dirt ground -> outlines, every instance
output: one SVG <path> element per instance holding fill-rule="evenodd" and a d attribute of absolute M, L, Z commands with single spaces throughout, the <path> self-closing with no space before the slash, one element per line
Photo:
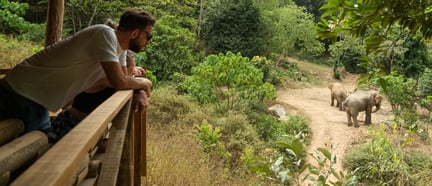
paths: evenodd
<path fill-rule="evenodd" d="M 307 116 L 310 120 L 311 135 L 309 141 L 308 152 L 314 154 L 315 150 L 320 147 L 326 147 L 330 150 L 334 147 L 332 152 L 336 154 L 337 162 L 334 167 L 338 171 L 342 171 L 342 161 L 346 153 L 353 145 L 364 142 L 368 139 L 368 130 L 369 126 L 364 125 L 364 112 L 359 114 L 359 121 L 360 127 L 356 128 L 352 126 L 347 126 L 347 122 L 346 113 L 335 107 L 330 106 L 330 91 L 327 87 L 328 83 L 335 82 L 331 75 L 331 71 L 322 67 L 312 67 L 306 64 L 299 63 L 300 69 L 307 69 L 325 83 L 319 86 L 311 86 L 307 88 L 280 88 L 277 93 L 277 98 L 276 102 L 283 104 L 289 114 L 295 114 L 299 113 Z M 385 99 L 382 104 L 381 109 L 377 112 L 372 114 L 372 125 L 369 127 L 379 127 L 379 123 L 391 121 L 391 108 Z M 343 83 L 348 90 L 353 90 L 357 76 L 353 75 L 345 74 L 341 82 Z M 416 144 L 410 147 L 414 150 L 419 150 L 431 153 L 432 151 L 431 145 L 423 144 Z M 308 155 L 308 161 L 313 164 L 317 162 Z"/>

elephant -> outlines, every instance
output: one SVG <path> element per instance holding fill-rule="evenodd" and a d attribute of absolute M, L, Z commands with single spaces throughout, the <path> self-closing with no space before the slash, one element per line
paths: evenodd
<path fill-rule="evenodd" d="M 357 117 L 359 112 L 361 112 L 365 111 L 365 124 L 367 125 L 371 124 L 371 113 L 374 113 L 380 109 L 382 100 L 383 98 L 381 94 L 377 91 L 361 91 L 359 90 L 349 95 L 343 103 L 346 113 L 348 122 L 348 126 L 352 126 L 353 122 L 355 127 L 359 127 Z M 375 106 L 377 110 L 372 111 L 373 106 Z"/>
<path fill-rule="evenodd" d="M 331 93 L 331 102 L 330 106 L 334 106 L 334 101 L 336 98 L 336 107 L 338 107 L 340 111 L 344 111 L 345 110 L 343 105 L 342 103 L 344 102 L 346 98 L 348 93 L 347 92 L 343 85 L 344 84 L 338 83 L 332 83 L 327 87 L 330 89 Z"/>

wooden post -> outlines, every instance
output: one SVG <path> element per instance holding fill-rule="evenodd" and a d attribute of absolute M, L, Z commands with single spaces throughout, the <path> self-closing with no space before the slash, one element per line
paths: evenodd
<path fill-rule="evenodd" d="M 23 132 L 24 132 L 24 124 L 21 120 L 15 119 L 8 119 L 0 121 L 0 145 L 2 145 L 18 136 Z"/>
<path fill-rule="evenodd" d="M 134 185 L 145 185 L 145 178 L 147 175 L 146 166 L 147 168 L 146 157 L 146 111 L 141 111 L 143 112 L 135 112 L 134 115 L 134 130 L 133 128 L 134 136 Z"/>
<path fill-rule="evenodd" d="M 27 133 L 20 137 L 0 147 L 0 176 L 7 172 L 13 172 L 33 159 L 36 158 L 42 154 L 44 149 L 46 149 L 48 145 L 48 139 L 44 133 L 37 131 L 34 131 Z"/>
<path fill-rule="evenodd" d="M 52 44 L 60 40 L 61 40 L 63 22 L 64 10 L 64 0 L 48 0 L 47 18 L 46 19 L 47 21 L 45 37 L 45 46 L 47 46 Z"/>

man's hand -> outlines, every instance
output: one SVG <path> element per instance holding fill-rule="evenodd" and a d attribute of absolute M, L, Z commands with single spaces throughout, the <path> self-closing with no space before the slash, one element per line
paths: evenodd
<path fill-rule="evenodd" d="M 135 99 L 134 106 L 134 110 L 135 112 L 139 112 L 145 110 L 149 105 L 149 100 L 147 96 L 147 93 L 143 90 L 136 90 L 134 94 L 134 101 Z"/>
<path fill-rule="evenodd" d="M 145 85 L 142 90 L 144 90 L 147 95 L 147 97 L 150 97 L 150 93 L 152 85 L 152 83 L 149 79 L 140 77 L 136 77 L 135 79 L 136 79 L 143 82 Z"/>
<path fill-rule="evenodd" d="M 132 75 L 142 77 L 146 77 L 146 70 L 144 68 L 140 67 L 135 67 L 133 70 Z"/>

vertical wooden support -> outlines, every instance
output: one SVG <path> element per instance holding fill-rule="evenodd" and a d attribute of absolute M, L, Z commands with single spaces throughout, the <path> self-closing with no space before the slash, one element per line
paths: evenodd
<path fill-rule="evenodd" d="M 61 40 L 62 32 L 63 21 L 64 11 L 64 0 L 48 0 L 47 18 L 46 19 L 47 21 L 45 37 L 45 46 L 51 45 L 52 44 L 60 40 Z"/>
<path fill-rule="evenodd" d="M 143 112 L 135 112 L 134 117 L 134 130 L 133 128 L 134 136 L 134 185 L 137 186 L 141 185 L 145 185 L 145 183 L 140 183 L 142 182 L 141 178 L 144 177 L 144 179 L 147 175 L 146 166 L 147 168 L 146 159 L 146 111 L 141 111 Z"/>
<path fill-rule="evenodd" d="M 147 175 L 147 170 L 146 151 L 146 139 L 147 133 L 146 126 L 146 110 L 144 110 L 141 114 L 141 166 L 141 175 L 142 177 L 146 177 Z"/>
<path fill-rule="evenodd" d="M 104 186 L 129 185 L 131 184 L 128 179 L 124 179 L 124 175 L 118 174 L 122 171 L 120 169 L 123 152 L 123 148 L 125 143 L 128 120 L 132 100 L 130 99 L 126 105 L 122 109 L 114 119 L 112 122 L 112 126 L 110 130 L 110 134 L 107 145 L 106 154 L 103 159 L 101 171 L 97 185 Z M 132 154 L 126 155 L 131 156 Z M 119 180 L 123 183 L 118 182 Z"/>

